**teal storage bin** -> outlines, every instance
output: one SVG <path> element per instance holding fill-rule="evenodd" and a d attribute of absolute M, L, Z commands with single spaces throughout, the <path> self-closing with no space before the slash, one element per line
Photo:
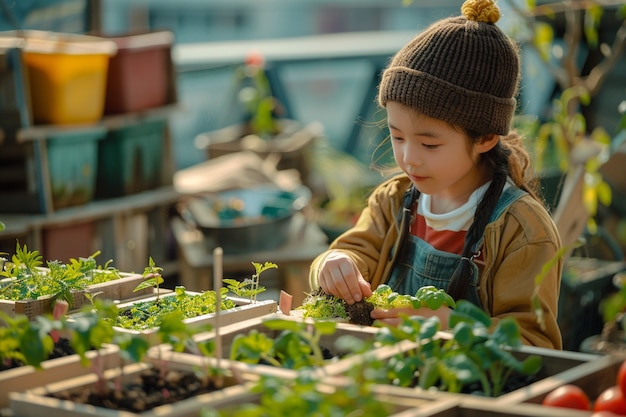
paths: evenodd
<path fill-rule="evenodd" d="M 96 198 L 101 199 L 125 196 L 161 187 L 163 142 L 166 126 L 166 120 L 152 120 L 142 122 L 115 130 L 110 131 L 105 139 L 99 143 L 98 158 L 98 169 L 96 191 Z"/>
<path fill-rule="evenodd" d="M 85 204 L 93 200 L 95 192 L 98 157 L 98 143 L 106 136 L 106 130 L 102 128 L 96 128 L 85 131 L 84 130 L 55 134 L 47 138 L 47 144 L 46 148 L 47 154 L 49 181 L 54 211 L 63 208 Z M 46 206 L 46 201 L 41 201 L 42 208 Z"/>

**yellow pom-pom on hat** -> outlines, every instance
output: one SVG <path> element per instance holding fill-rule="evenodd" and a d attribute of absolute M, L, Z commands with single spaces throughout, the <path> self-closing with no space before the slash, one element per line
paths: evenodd
<path fill-rule="evenodd" d="M 500 19 L 500 12 L 494 0 L 466 0 L 461 9 L 463 15 L 450 17 L 434 22 L 411 40 L 396 54 L 383 74 L 379 88 L 378 102 L 383 107 L 390 101 L 402 103 L 418 112 L 463 128 L 473 133 L 505 135 L 509 132 L 516 105 L 515 97 L 519 80 L 520 66 L 519 48 L 495 23 Z"/>
<path fill-rule="evenodd" d="M 462 14 L 469 20 L 486 23 L 496 23 L 500 17 L 500 10 L 493 0 L 466 0 L 461 7 Z"/>

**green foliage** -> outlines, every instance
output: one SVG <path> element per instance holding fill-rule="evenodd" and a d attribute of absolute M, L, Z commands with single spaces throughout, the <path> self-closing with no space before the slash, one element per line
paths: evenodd
<path fill-rule="evenodd" d="M 248 298 L 254 303 L 257 299 L 257 295 L 265 291 L 265 287 L 260 286 L 260 277 L 263 272 L 270 269 L 277 269 L 278 265 L 271 262 L 260 263 L 252 262 L 252 263 L 255 268 L 255 272 L 250 279 L 246 279 L 242 281 L 234 279 L 223 279 L 223 283 L 227 284 L 227 290 L 240 297 Z"/>
<path fill-rule="evenodd" d="M 541 304 L 541 300 L 539 296 L 539 291 L 546 275 L 550 272 L 569 249 L 567 246 L 562 246 L 557 252 L 553 258 L 543 265 L 541 270 L 534 280 L 534 289 L 531 301 L 533 311 L 534 311 L 537 317 L 537 321 L 543 330 L 545 330 L 545 323 L 543 307 Z"/>
<path fill-rule="evenodd" d="M 201 417 L 237 416 L 244 417 L 262 416 L 266 417 L 301 416 L 349 416 L 354 415 L 376 417 L 381 417 L 391 415 L 394 409 L 393 404 L 387 401 L 382 401 L 370 391 L 370 385 L 360 381 L 356 381 L 337 388 L 321 385 L 315 379 L 311 378 L 305 373 L 299 373 L 295 380 L 286 382 L 284 379 L 272 376 L 262 376 L 252 389 L 252 393 L 260 395 L 258 402 L 250 402 L 218 410 L 208 407 L 202 410 Z M 359 414 L 354 414 L 357 409 Z"/>
<path fill-rule="evenodd" d="M 230 359 L 253 364 L 263 361 L 272 365 L 285 367 L 291 369 L 299 369 L 324 365 L 325 359 L 320 344 L 320 340 L 323 335 L 333 334 L 336 330 L 336 322 L 328 321 L 317 321 L 313 323 L 308 323 L 301 321 L 286 320 L 278 318 L 271 318 L 263 321 L 264 326 L 279 333 L 278 337 L 272 338 L 254 329 L 246 334 L 239 334 L 234 338 L 230 354 Z"/>
<path fill-rule="evenodd" d="M 73 300 L 72 291 L 84 290 L 87 286 L 120 278 L 119 271 L 105 263 L 105 267 L 97 265 L 95 258 L 100 252 L 96 252 L 88 258 L 71 259 L 67 265 L 59 261 L 47 261 L 47 268 L 43 268 L 43 257 L 35 250 L 29 250 L 25 244 L 22 248 L 18 243 L 15 254 L 11 258 L 11 262 L 5 262 L 4 268 L 0 272 L 0 299 L 16 301 L 25 300 L 34 300 L 44 297 L 49 297 L 55 300 L 65 300 L 72 306 Z"/>
<path fill-rule="evenodd" d="M 112 323 L 114 319 L 118 314 L 118 309 L 114 302 L 110 300 L 106 300 L 92 299 L 93 307 L 90 305 L 84 306 L 79 313 L 71 320 L 65 321 L 65 328 L 71 332 L 70 343 L 73 349 L 81 358 L 81 362 L 84 366 L 88 366 L 89 360 L 86 355 L 88 351 L 102 348 L 105 344 L 113 342 L 115 335 Z"/>
<path fill-rule="evenodd" d="M 506 383 L 513 374 L 534 375 L 540 370 L 542 364 L 539 356 L 531 355 L 522 360 L 517 359 L 510 350 L 522 345 L 518 326 L 513 318 L 505 318 L 494 324 L 489 316 L 481 309 L 468 301 L 460 300 L 450 316 L 449 325 L 452 337 L 448 340 L 440 338 L 437 334 L 440 328 L 439 318 L 403 317 L 401 324 L 397 327 L 383 326 L 375 339 L 382 344 L 394 346 L 407 339 L 416 342 L 412 349 L 397 354 L 385 361 L 373 361 L 368 363 L 375 381 L 403 386 L 413 386 L 417 381 L 417 385 L 424 389 L 434 388 L 451 392 L 461 392 L 472 384 L 479 383 L 481 395 L 496 397 L 501 395 Z"/>
<path fill-rule="evenodd" d="M 315 295 L 307 297 L 301 306 L 297 307 L 297 310 L 303 311 L 303 318 L 328 319 L 349 319 L 348 315 L 345 308 L 346 303 L 340 298 L 330 295 L 322 294 L 324 295 Z"/>
<path fill-rule="evenodd" d="M 240 89 L 238 93 L 238 99 L 243 108 L 245 113 L 250 116 L 249 124 L 252 132 L 262 139 L 266 140 L 270 139 L 279 132 L 278 123 L 274 115 L 276 108 L 276 100 L 272 94 L 269 81 L 266 76 L 263 57 L 259 56 L 252 56 L 247 61 L 245 65 L 236 69 L 235 74 L 235 84 Z"/>
<path fill-rule="evenodd" d="M 583 187 L 583 203 L 590 216 L 587 226 L 592 233 L 598 229 L 595 220 L 599 202 L 608 207 L 612 198 L 610 185 L 603 179 L 600 169 L 603 163 L 608 159 L 611 142 L 611 137 L 603 127 L 596 127 L 588 133 L 588 128 L 586 120 L 582 113 L 571 109 L 577 109 L 578 103 L 589 104 L 591 95 L 582 87 L 577 86 L 564 90 L 560 97 L 553 102 L 552 120 L 546 122 L 537 127 L 537 132 L 534 140 L 534 155 L 536 168 L 540 171 L 544 169 L 544 165 L 556 165 L 561 172 L 567 172 L 577 165 L 584 165 L 585 171 Z"/>
<path fill-rule="evenodd" d="M 137 285 L 133 292 L 139 291 L 143 289 L 152 287 L 156 289 L 156 295 L 157 301 L 159 298 L 159 289 L 164 280 L 161 274 L 163 270 L 161 267 L 157 267 L 152 257 L 149 257 L 149 264 L 144 270 L 143 274 L 144 280 Z"/>
<path fill-rule="evenodd" d="M 414 296 L 401 294 L 395 292 L 387 284 L 383 284 L 373 291 L 372 295 L 364 299 L 378 309 L 405 308 L 412 308 L 417 309 L 422 307 L 426 307 L 435 310 L 444 306 L 455 308 L 455 300 L 443 290 L 432 286 L 425 286 L 419 289 Z M 303 310 L 305 318 L 327 319 L 340 318 L 347 319 L 349 318 L 345 308 L 346 304 L 342 299 L 331 295 L 323 294 L 308 297 L 297 310 Z"/>
<path fill-rule="evenodd" d="M 612 293 L 601 301 L 599 308 L 602 315 L 605 326 L 609 323 L 616 323 L 621 322 L 622 328 L 626 322 L 626 288 L 624 276 L 624 273 L 620 273 L 615 276 L 619 282 L 618 291 Z"/>
<path fill-rule="evenodd" d="M 141 330 L 159 327 L 164 317 L 173 312 L 180 312 L 183 318 L 189 318 L 207 314 L 215 313 L 216 299 L 216 292 L 211 290 L 200 293 L 188 293 L 183 286 L 177 286 L 173 295 L 163 296 L 158 299 L 154 299 L 134 302 L 132 306 L 122 312 L 116 317 L 115 325 L 126 329 Z M 227 298 L 227 288 L 221 288 L 221 310 L 227 310 L 236 306 L 235 302 Z"/>
<path fill-rule="evenodd" d="M 0 310 L 0 363 L 4 364 L 10 361 L 18 361 L 41 370 L 41 364 L 49 355 L 53 351 L 54 343 L 51 336 L 43 331 L 45 321 L 43 317 L 35 322 L 30 322 L 26 316 L 22 315 L 18 315 L 13 318 Z"/>
<path fill-rule="evenodd" d="M 366 298 L 366 301 L 372 303 L 375 307 L 380 309 L 401 308 L 412 308 L 417 309 L 423 307 L 427 307 L 433 310 L 438 309 L 443 306 L 455 308 L 455 300 L 442 289 L 438 289 L 433 286 L 425 286 L 419 289 L 414 296 L 401 294 L 395 292 L 387 285 L 383 284 L 376 289 L 371 296 Z"/>

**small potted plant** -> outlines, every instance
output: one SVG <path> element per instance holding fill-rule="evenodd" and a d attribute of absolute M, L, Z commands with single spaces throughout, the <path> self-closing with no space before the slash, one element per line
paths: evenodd
<path fill-rule="evenodd" d="M 35 250 L 29 250 L 26 245 L 20 246 L 18 242 L 14 256 L 9 261 L 3 262 L 3 267 L 0 271 L 0 310 L 12 316 L 22 314 L 32 319 L 42 314 L 51 313 L 56 300 L 65 300 L 71 309 L 78 310 L 81 306 L 89 303 L 88 293 L 99 293 L 101 298 L 120 300 L 151 293 L 151 289 L 143 289 L 136 294 L 132 291 L 143 278 L 140 274 L 124 273 L 111 266 L 110 261 L 103 265 L 98 265 L 96 259 L 98 252 L 86 258 L 72 259 L 66 264 L 59 261 L 47 261 L 45 267 L 42 256 Z"/>
<path fill-rule="evenodd" d="M 235 102 L 239 105 L 237 109 L 242 115 L 241 123 L 225 127 L 218 130 L 202 133 L 196 137 L 195 143 L 198 148 L 206 151 L 208 159 L 242 151 L 252 151 L 264 158 L 271 154 L 279 155 L 278 169 L 295 169 L 299 171 L 304 184 L 309 184 L 312 145 L 323 134 L 320 123 L 312 123 L 305 125 L 295 120 L 286 117 L 278 99 L 273 95 L 267 73 L 265 58 L 256 51 L 251 51 L 247 56 L 244 64 L 234 70 L 236 93 Z"/>

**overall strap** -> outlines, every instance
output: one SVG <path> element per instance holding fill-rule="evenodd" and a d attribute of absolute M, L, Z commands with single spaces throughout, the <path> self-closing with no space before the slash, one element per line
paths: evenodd
<path fill-rule="evenodd" d="M 522 197 L 528 193 L 516 186 L 510 186 L 503 191 L 490 217 L 489 224 L 495 221 L 507 210 L 509 206 Z M 478 249 L 482 245 L 483 239 L 481 238 L 472 248 L 472 253 L 478 253 Z"/>

